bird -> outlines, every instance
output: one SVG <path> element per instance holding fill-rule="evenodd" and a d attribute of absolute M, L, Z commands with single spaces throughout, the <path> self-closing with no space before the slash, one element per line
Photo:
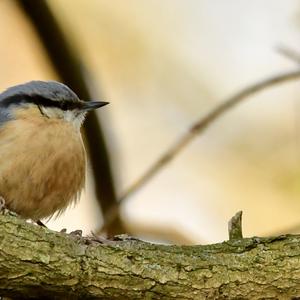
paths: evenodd
<path fill-rule="evenodd" d="M 99 101 L 83 101 L 65 84 L 55 81 L 45 81 L 35 80 L 8 88 L 0 94 L 0 196 L 5 208 L 26 219 L 30 219 L 37 222 L 46 218 L 50 218 L 54 215 L 59 216 L 72 203 L 76 203 L 85 185 L 86 169 L 86 154 L 80 130 L 82 124 L 88 112 L 106 105 L 109 102 Z"/>

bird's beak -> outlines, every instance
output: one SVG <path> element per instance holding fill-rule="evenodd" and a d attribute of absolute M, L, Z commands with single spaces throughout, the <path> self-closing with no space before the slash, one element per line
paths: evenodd
<path fill-rule="evenodd" d="M 86 101 L 88 102 L 83 102 L 82 106 L 82 110 L 85 111 L 89 111 L 99 108 L 108 104 L 109 104 L 109 102 L 97 101 Z"/>

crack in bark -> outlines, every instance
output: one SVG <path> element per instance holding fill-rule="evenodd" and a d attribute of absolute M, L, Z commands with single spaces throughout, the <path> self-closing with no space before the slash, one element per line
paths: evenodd
<path fill-rule="evenodd" d="M 277 294 L 282 296 L 283 293 L 290 298 L 300 295 L 300 253 L 300 236 L 283 236 L 272 238 L 254 238 L 230 241 L 214 245 L 196 246 L 177 246 L 155 245 L 136 240 L 125 240 L 113 242 L 107 245 L 89 239 L 51 231 L 26 222 L 15 217 L 0 215 L 0 293 L 15 296 L 23 293 L 38 297 L 42 295 L 61 296 L 64 292 L 72 298 L 91 299 L 194 299 L 249 299 L 270 298 Z M 7 280 L 8 275 L 11 279 Z"/>

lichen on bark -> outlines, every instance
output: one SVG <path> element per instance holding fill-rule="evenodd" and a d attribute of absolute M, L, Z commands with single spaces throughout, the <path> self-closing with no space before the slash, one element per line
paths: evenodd
<path fill-rule="evenodd" d="M 287 235 L 270 238 L 249 238 L 229 240 L 219 244 L 191 246 L 161 245 L 152 244 L 130 238 L 117 241 L 109 241 L 103 244 L 93 238 L 84 238 L 57 232 L 29 223 L 17 217 L 9 215 L 0 215 L 0 294 L 4 296 L 51 299 L 66 299 L 70 297 L 77 299 L 266 299 L 289 299 L 300 296 L 300 235 Z"/>

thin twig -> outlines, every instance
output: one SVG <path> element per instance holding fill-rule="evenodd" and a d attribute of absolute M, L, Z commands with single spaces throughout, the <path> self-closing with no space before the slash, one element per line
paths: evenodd
<path fill-rule="evenodd" d="M 277 52 L 287 58 L 298 64 L 300 64 L 300 53 L 296 51 L 295 50 L 283 45 L 277 47 Z"/>
<path fill-rule="evenodd" d="M 198 134 L 202 133 L 205 129 L 226 112 L 233 107 L 247 98 L 265 89 L 277 84 L 300 78 L 300 70 L 295 70 L 293 71 L 287 72 L 264 79 L 245 88 L 225 100 L 209 112 L 191 127 L 186 134 L 182 136 L 179 140 L 156 161 L 140 178 L 131 185 L 125 193 L 121 196 L 117 205 L 112 206 L 107 215 L 106 222 L 101 230 L 102 232 L 106 230 L 114 219 L 118 214 L 120 203 L 122 202 L 138 190 L 143 186 L 156 174 L 164 167 L 188 145 Z"/>

